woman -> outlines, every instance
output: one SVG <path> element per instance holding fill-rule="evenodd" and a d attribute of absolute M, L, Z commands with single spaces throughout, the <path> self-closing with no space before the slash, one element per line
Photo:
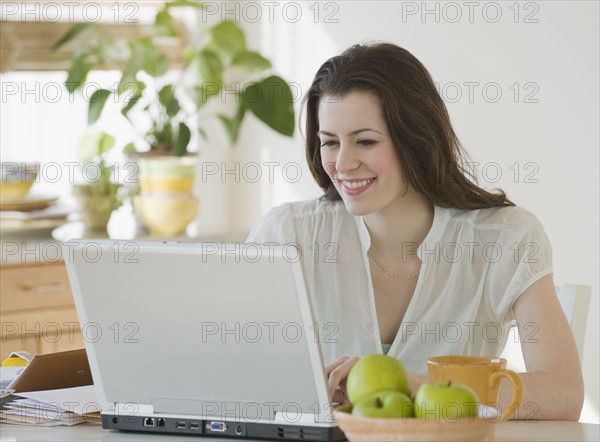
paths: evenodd
<path fill-rule="evenodd" d="M 306 97 L 306 154 L 311 173 L 325 193 L 319 200 L 287 204 L 271 210 L 255 227 L 247 241 L 296 243 L 302 252 L 302 261 L 325 362 L 331 396 L 337 401 L 344 401 L 344 384 L 347 374 L 360 356 L 381 351 L 397 358 L 410 370 L 413 392 L 426 379 L 426 359 L 431 356 L 453 354 L 498 356 L 506 343 L 510 321 L 517 319 L 528 373 L 522 374 L 525 396 L 516 418 L 578 420 L 583 402 L 583 382 L 575 343 L 553 287 L 551 247 L 540 223 L 532 214 L 514 205 L 501 190 L 492 194 L 473 183 L 464 165 L 464 155 L 450 123 L 449 115 L 428 71 L 410 52 L 391 44 L 356 45 L 324 63 L 318 71 Z M 509 402 L 510 388 L 502 388 L 500 406 Z"/>

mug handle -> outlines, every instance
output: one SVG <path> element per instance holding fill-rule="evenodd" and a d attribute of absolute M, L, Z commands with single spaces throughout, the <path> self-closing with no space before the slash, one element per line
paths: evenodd
<path fill-rule="evenodd" d="M 523 382 L 519 375 L 510 370 L 504 369 L 492 372 L 489 378 L 490 386 L 494 389 L 500 387 L 501 378 L 506 377 L 511 381 L 513 388 L 513 396 L 507 408 L 503 413 L 500 419 L 500 422 L 504 422 L 510 418 L 518 408 L 523 398 Z"/>

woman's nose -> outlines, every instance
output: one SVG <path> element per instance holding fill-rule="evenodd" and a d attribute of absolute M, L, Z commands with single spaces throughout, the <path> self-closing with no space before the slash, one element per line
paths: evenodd
<path fill-rule="evenodd" d="M 336 171 L 341 174 L 345 174 L 355 169 L 359 166 L 360 162 L 359 160 L 353 151 L 347 147 L 341 146 L 338 152 L 335 165 Z"/>

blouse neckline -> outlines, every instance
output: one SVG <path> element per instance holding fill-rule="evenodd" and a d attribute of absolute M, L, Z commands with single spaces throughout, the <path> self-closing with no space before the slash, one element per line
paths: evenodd
<path fill-rule="evenodd" d="M 378 344 L 378 352 L 387 354 L 388 353 L 396 354 L 403 339 L 404 324 L 410 321 L 412 313 L 419 298 L 422 284 L 428 269 L 427 251 L 435 250 L 437 244 L 440 240 L 450 215 L 449 210 L 438 206 L 434 206 L 434 216 L 432 225 L 424 240 L 417 248 L 417 255 L 422 262 L 421 268 L 415 289 L 396 335 L 389 349 L 385 353 L 382 343 L 379 328 L 379 322 L 377 317 L 373 286 L 370 268 L 367 253 L 371 243 L 369 233 L 363 217 L 354 217 L 357 226 L 363 253 L 363 263 L 368 281 L 368 292 L 372 330 L 375 340 Z"/>

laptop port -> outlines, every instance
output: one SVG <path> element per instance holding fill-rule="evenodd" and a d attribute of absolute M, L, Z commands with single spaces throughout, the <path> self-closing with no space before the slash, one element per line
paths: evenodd
<path fill-rule="evenodd" d="M 194 430 L 198 430 L 200 428 L 200 424 L 198 423 L 190 423 L 189 425 L 189 429 Z"/>
<path fill-rule="evenodd" d="M 165 420 L 164 418 L 160 418 L 158 419 L 157 420 L 157 427 L 164 427 L 165 425 Z"/>
<path fill-rule="evenodd" d="M 185 429 L 186 427 L 186 422 L 176 422 L 176 428 L 179 429 Z"/>
<path fill-rule="evenodd" d="M 207 429 L 213 432 L 222 432 L 226 431 L 227 427 L 225 423 L 223 422 L 210 422 L 210 424 L 207 424 Z"/>
<path fill-rule="evenodd" d="M 145 427 L 153 427 L 155 426 L 155 422 L 154 418 L 145 418 L 143 423 Z"/>
<path fill-rule="evenodd" d="M 243 431 L 242 426 L 240 425 L 236 425 L 234 429 L 235 434 L 239 436 L 240 435 L 242 435 Z"/>

